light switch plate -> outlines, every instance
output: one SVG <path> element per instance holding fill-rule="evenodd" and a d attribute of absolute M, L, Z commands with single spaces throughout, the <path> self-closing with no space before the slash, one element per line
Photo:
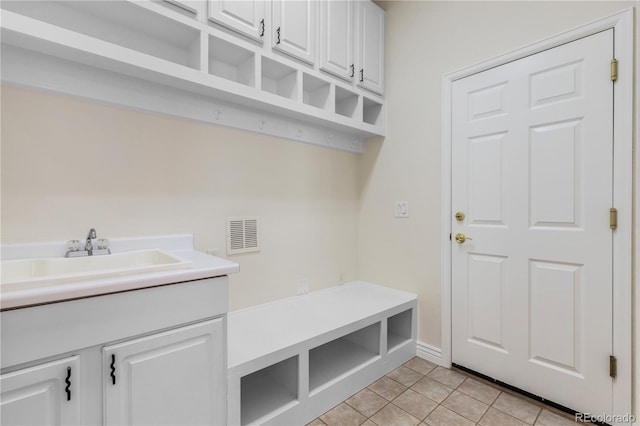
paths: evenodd
<path fill-rule="evenodd" d="M 409 205 L 408 201 L 397 201 L 395 205 L 395 217 L 398 218 L 408 218 L 409 216 Z"/>

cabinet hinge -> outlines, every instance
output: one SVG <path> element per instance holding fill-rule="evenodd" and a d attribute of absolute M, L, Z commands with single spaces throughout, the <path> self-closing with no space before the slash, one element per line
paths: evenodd
<path fill-rule="evenodd" d="M 613 231 L 614 230 L 617 228 L 617 209 L 613 208 L 610 208 L 610 227 Z"/>
<path fill-rule="evenodd" d="M 618 63 L 617 59 L 613 58 L 611 61 L 611 81 L 615 82 L 616 80 L 617 82 L 618 74 Z"/>
<path fill-rule="evenodd" d="M 610 373 L 610 377 L 615 378 L 617 374 L 617 360 L 615 356 L 611 355 L 610 354 L 609 367 Z"/>

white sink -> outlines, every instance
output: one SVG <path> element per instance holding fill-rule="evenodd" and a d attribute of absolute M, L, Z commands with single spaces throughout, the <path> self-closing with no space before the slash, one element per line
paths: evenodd
<path fill-rule="evenodd" d="M 107 277 L 124 276 L 132 274 L 148 273 L 190 267 L 192 262 L 173 255 L 159 249 L 144 250 L 124 252 L 107 255 L 70 258 L 39 258 L 2 261 L 2 266 L 0 283 L 2 291 L 20 290 L 48 285 L 78 282 Z"/>

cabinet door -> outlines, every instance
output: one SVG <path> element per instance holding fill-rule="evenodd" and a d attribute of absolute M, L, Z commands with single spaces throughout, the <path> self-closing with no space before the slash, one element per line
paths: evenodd
<path fill-rule="evenodd" d="M 384 42 L 385 38 L 384 29 L 385 12 L 371 1 L 359 2 L 360 6 L 359 62 L 360 68 L 358 78 L 358 85 L 371 91 L 380 94 L 384 94 Z"/>
<path fill-rule="evenodd" d="M 197 15 L 204 10 L 204 0 L 163 0 L 166 2 L 174 5 L 195 15 Z"/>
<path fill-rule="evenodd" d="M 316 63 L 316 39 L 317 1 L 311 0 L 275 0 L 272 2 L 273 18 L 273 48 L 303 61 L 312 65 Z"/>
<path fill-rule="evenodd" d="M 255 40 L 262 42 L 265 32 L 265 19 L 266 9 L 264 0 L 209 0 L 209 19 L 231 29 L 247 36 Z"/>
<path fill-rule="evenodd" d="M 320 68 L 348 81 L 352 81 L 355 75 L 354 52 L 354 42 L 355 29 L 354 8 L 355 4 L 353 1 L 341 0 L 322 2 L 320 5 L 320 28 L 319 32 L 320 36 Z"/>
<path fill-rule="evenodd" d="M 74 356 L 36 366 L 0 376 L 0 425 L 78 425 L 82 424 L 80 420 L 81 394 L 78 386 L 79 382 L 80 365 L 78 356 Z"/>
<path fill-rule="evenodd" d="M 226 376 L 224 324 L 222 319 L 216 319 L 103 348 L 105 425 L 218 425 L 226 423 Z"/>

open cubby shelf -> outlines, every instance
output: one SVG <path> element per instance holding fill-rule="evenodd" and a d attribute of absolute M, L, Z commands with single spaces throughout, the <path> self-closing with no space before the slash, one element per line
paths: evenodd
<path fill-rule="evenodd" d="M 152 13 L 132 2 L 112 1 L 89 2 L 85 1 L 11 1 L 3 3 L 3 8 L 92 38 L 110 43 L 194 69 L 200 69 L 200 31 L 194 28 L 156 13 Z"/>
<path fill-rule="evenodd" d="M 255 87 L 255 55 L 252 51 L 240 48 L 224 40 L 211 35 L 209 38 L 209 73 L 228 80 L 246 85 L 251 87 Z"/>
<path fill-rule="evenodd" d="M 352 81 L 345 81 L 325 73 L 319 64 L 305 65 L 261 43 L 249 40 L 208 19 L 208 3 L 190 0 L 136 1 L 34 1 L 9 0 L 0 2 L 2 14 L 3 82 L 29 87 L 52 89 L 59 93 L 184 117 L 355 152 L 362 152 L 364 137 L 385 135 L 384 98 Z M 209 101 L 218 109 L 234 110 L 232 114 L 203 114 L 201 104 Z M 172 92 L 184 99 L 176 103 Z M 270 126 L 254 125 L 269 120 Z M 290 132 L 293 125 L 299 128 L 299 132 Z M 135 96 L 131 96 L 131 86 L 135 86 Z M 26 72 L 32 66 L 34 72 Z"/>
<path fill-rule="evenodd" d="M 306 424 L 332 407 L 415 356 L 416 352 L 415 326 L 416 295 L 363 282 L 355 282 L 301 296 L 286 299 L 230 313 L 228 318 L 229 360 L 228 424 Z"/>

